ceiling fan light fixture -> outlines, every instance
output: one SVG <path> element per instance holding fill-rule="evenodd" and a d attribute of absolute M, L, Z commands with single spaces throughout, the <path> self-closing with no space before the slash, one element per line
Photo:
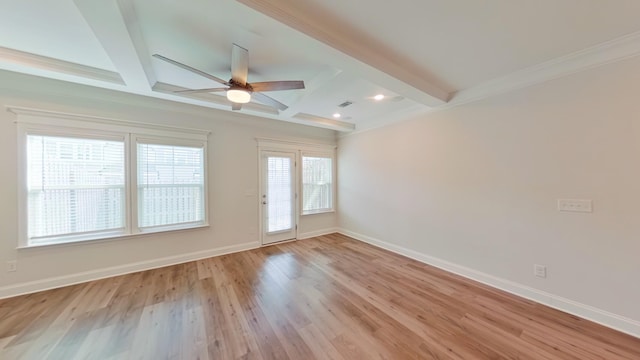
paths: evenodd
<path fill-rule="evenodd" d="M 251 101 L 251 93 L 244 89 L 232 88 L 228 90 L 227 91 L 226 96 L 229 101 L 242 104 L 247 103 Z"/>

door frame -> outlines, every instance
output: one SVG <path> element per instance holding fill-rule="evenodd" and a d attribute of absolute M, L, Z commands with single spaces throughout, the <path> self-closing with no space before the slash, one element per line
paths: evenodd
<path fill-rule="evenodd" d="M 297 240 L 298 236 L 298 225 L 300 217 L 298 206 L 299 183 L 297 166 L 299 155 L 299 151 L 287 149 L 271 149 L 259 148 L 258 155 L 259 168 L 258 169 L 258 175 L 259 179 L 258 184 L 259 227 L 260 242 L 262 246 L 265 246 L 281 242 L 282 241 L 265 242 L 266 236 L 265 225 L 265 206 L 263 203 L 263 196 L 266 189 L 266 183 L 263 171 L 265 171 L 263 154 L 275 154 L 280 153 L 288 156 L 293 155 L 292 158 L 294 163 L 292 168 L 293 174 L 292 179 L 293 191 L 292 208 L 293 214 L 292 219 L 293 221 L 292 226 L 293 238 L 281 240 L 286 241 Z"/>
<path fill-rule="evenodd" d="M 292 152 L 296 153 L 295 162 L 300 165 L 295 167 L 295 186 L 296 190 L 295 207 L 295 214 L 294 218 L 296 227 L 294 240 L 298 240 L 300 232 L 301 210 L 302 207 L 301 202 L 301 161 L 303 152 L 335 152 L 337 145 L 333 144 L 306 142 L 292 140 L 260 137 L 256 137 L 257 147 L 256 157 L 258 164 L 258 175 L 257 173 L 258 189 L 256 203 L 258 207 L 258 240 L 262 246 L 267 246 L 272 244 L 263 244 L 263 208 L 261 195 L 262 171 L 263 166 L 261 156 L 261 151 L 288 152 Z M 336 166 L 334 161 L 334 172 Z"/>

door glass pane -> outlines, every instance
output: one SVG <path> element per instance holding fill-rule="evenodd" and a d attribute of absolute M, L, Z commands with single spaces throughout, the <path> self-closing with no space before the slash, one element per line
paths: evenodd
<path fill-rule="evenodd" d="M 273 232 L 292 229 L 292 217 L 293 213 L 292 204 L 292 159 L 288 157 L 275 157 L 269 156 L 267 159 L 267 205 L 268 227 L 268 232 Z"/>

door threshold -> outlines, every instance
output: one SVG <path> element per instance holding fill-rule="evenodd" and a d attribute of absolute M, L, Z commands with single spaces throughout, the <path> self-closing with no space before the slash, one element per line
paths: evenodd
<path fill-rule="evenodd" d="M 273 245 L 277 245 L 286 243 L 291 242 L 297 241 L 299 239 L 295 238 L 293 239 L 291 239 L 274 242 L 265 244 L 262 244 L 261 247 L 265 247 Z"/>

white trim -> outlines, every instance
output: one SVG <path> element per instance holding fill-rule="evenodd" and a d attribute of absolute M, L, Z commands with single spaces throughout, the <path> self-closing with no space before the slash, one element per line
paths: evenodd
<path fill-rule="evenodd" d="M 330 228 L 317 230 L 303 233 L 299 233 L 297 239 L 300 240 L 331 234 L 338 232 L 339 229 L 334 227 L 335 228 Z"/>
<path fill-rule="evenodd" d="M 56 248 L 68 246 L 74 246 L 80 244 L 107 242 L 121 240 L 125 240 L 148 235 L 153 235 L 157 233 L 178 232 L 196 230 L 210 227 L 209 223 L 200 225 L 187 227 L 173 226 L 151 231 L 131 233 L 124 233 L 106 236 L 101 236 L 93 238 L 85 238 L 81 240 L 68 241 L 45 243 L 23 246 L 18 246 L 16 249 L 20 251 L 30 251 L 30 249 L 49 248 L 54 247 Z"/>
<path fill-rule="evenodd" d="M 97 80 L 119 85 L 126 85 L 119 73 L 89 66 L 43 56 L 4 47 L 0 47 L 0 60 L 22 66 L 26 66 L 39 69 L 76 76 L 83 78 Z"/>
<path fill-rule="evenodd" d="M 304 142 L 292 140 L 260 137 L 256 137 L 257 145 L 264 150 L 292 150 L 296 151 L 300 150 L 305 151 L 316 151 L 322 150 L 327 151 L 331 151 L 337 148 L 336 144 L 317 143 L 309 142 Z"/>
<path fill-rule="evenodd" d="M 21 123 L 51 126 L 51 119 L 59 119 L 55 126 L 62 126 L 78 128 L 86 128 L 98 130 L 116 131 L 126 133 L 142 133 L 146 135 L 167 136 L 174 138 L 188 135 L 187 139 L 194 139 L 206 141 L 211 132 L 207 130 L 187 128 L 172 126 L 144 123 L 89 115 L 69 113 L 38 109 L 15 106 L 6 106 L 6 110 L 17 115 L 16 123 Z"/>
<path fill-rule="evenodd" d="M 123 265 L 88 271 L 69 275 L 61 276 L 2 287 L 0 287 L 0 299 L 46 290 L 77 284 L 125 274 L 179 264 L 212 257 L 254 249 L 260 247 L 260 242 L 250 242 L 246 243 L 179 255 L 144 261 Z"/>
<path fill-rule="evenodd" d="M 628 334 L 640 338 L 640 321 L 632 319 L 568 299 L 485 273 L 422 253 L 368 236 L 339 228 L 339 233 L 410 258 L 421 262 L 487 285 L 536 302 L 580 317 Z"/>

